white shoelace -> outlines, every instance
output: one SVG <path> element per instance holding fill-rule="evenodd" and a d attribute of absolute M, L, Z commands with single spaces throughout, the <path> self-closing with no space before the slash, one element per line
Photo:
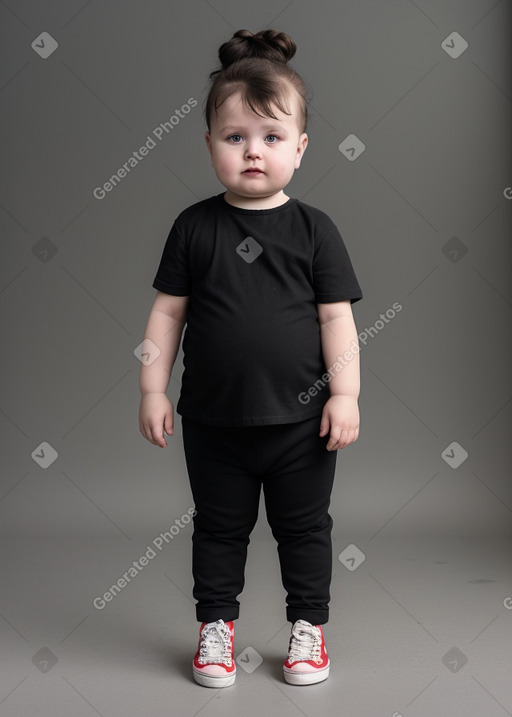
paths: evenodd
<path fill-rule="evenodd" d="M 319 629 L 300 620 L 293 628 L 289 648 L 289 654 L 288 658 L 290 662 L 308 660 L 313 660 L 317 662 L 321 662 L 320 654 L 321 644 L 321 637 Z"/>
<path fill-rule="evenodd" d="M 200 645 L 199 656 L 199 662 L 204 664 L 209 663 L 223 663 L 231 667 L 231 653 L 230 646 L 231 640 L 230 631 L 227 625 L 219 620 L 208 624 L 203 629 Z"/>

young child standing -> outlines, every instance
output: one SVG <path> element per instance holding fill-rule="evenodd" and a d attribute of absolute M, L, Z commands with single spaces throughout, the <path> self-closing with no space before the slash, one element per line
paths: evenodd
<path fill-rule="evenodd" d="M 330 663 L 321 626 L 328 622 L 332 568 L 331 517 L 328 512 L 338 450 L 358 439 L 359 349 L 351 305 L 363 296 L 338 228 L 324 212 L 284 194 L 308 144 L 306 87 L 298 74 L 286 63 L 295 55 L 296 45 L 286 33 L 267 30 L 254 34 L 242 29 L 218 49 L 222 68 L 214 72 L 205 110 L 207 144 L 213 168 L 225 192 L 193 204 L 179 214 L 170 230 L 153 285 L 157 292 L 144 335 L 160 348 L 160 356 L 149 365 L 141 364 L 139 425 L 142 435 L 154 445 L 166 447 L 165 433 L 174 434 L 173 406 L 165 394 L 184 328 L 184 371 L 177 411 L 182 417 L 184 452 L 195 507 L 192 567 L 197 620 L 201 623 L 198 648 L 193 661 L 193 677 L 199 684 L 216 688 L 235 683 L 234 622 L 238 616 L 250 535 L 257 519 L 262 485 L 267 518 L 277 545 L 283 586 L 287 593 L 286 617 L 293 624 L 283 671 L 286 682 L 305 686 L 328 678 Z"/>

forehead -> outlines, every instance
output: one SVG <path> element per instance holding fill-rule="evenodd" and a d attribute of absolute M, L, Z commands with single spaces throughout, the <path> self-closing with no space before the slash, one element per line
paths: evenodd
<path fill-rule="evenodd" d="M 271 108 L 274 115 L 278 118 L 277 121 L 270 117 L 262 116 L 256 113 L 243 103 L 241 92 L 235 92 L 226 99 L 218 109 L 218 119 L 214 111 L 212 118 L 212 124 L 218 128 L 231 127 L 239 125 L 246 127 L 271 128 L 269 127 L 282 126 L 288 128 L 296 128 L 297 122 L 297 104 L 296 99 L 291 92 L 287 92 L 282 100 L 285 106 L 292 114 L 290 115 L 283 113 L 277 106 L 272 103 Z"/>

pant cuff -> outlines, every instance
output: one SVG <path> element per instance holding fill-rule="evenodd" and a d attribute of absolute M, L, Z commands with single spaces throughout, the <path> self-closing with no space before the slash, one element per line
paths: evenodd
<path fill-rule="evenodd" d="M 287 620 L 293 624 L 298 620 L 301 619 L 311 623 L 313 625 L 322 625 L 327 623 L 329 618 L 329 612 L 324 610 L 317 611 L 305 610 L 294 608 L 287 608 L 286 612 Z"/>
<path fill-rule="evenodd" d="M 233 621 L 239 618 L 239 610 L 224 608 L 225 609 L 211 610 L 213 609 L 203 610 L 196 610 L 196 615 L 197 621 L 209 623 L 221 619 L 225 622 Z"/>

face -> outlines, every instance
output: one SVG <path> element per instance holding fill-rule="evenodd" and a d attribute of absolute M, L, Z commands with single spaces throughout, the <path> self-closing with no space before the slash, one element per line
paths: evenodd
<path fill-rule="evenodd" d="M 278 119 L 262 117 L 243 105 L 240 93 L 234 93 L 219 108 L 218 118 L 214 112 L 211 121 L 211 132 L 206 132 L 205 137 L 212 165 L 219 180 L 227 189 L 226 200 L 233 204 L 242 203 L 262 206 L 262 202 L 276 202 L 285 196 L 282 190 L 287 186 L 300 163 L 308 142 L 307 133 L 300 133 L 297 121 L 298 98 L 291 94 L 288 99 L 288 106 L 293 115 L 284 114 L 273 106 L 272 110 Z M 246 171 L 255 167 L 259 172 Z"/>

